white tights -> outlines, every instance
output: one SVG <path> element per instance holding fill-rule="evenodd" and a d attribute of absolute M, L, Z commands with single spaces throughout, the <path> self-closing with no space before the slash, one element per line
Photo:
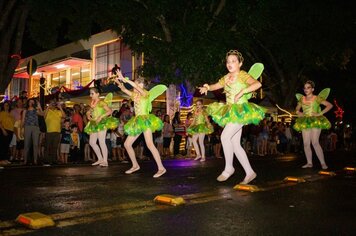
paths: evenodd
<path fill-rule="evenodd" d="M 304 147 L 304 151 L 307 159 L 307 163 L 310 164 L 312 164 L 312 152 L 310 143 L 311 144 L 312 144 L 316 154 L 319 160 L 322 165 L 325 165 L 325 161 L 323 151 L 319 143 L 319 138 L 321 131 L 321 129 L 313 128 L 311 129 L 302 130 L 302 134 Z"/>
<path fill-rule="evenodd" d="M 193 140 L 193 145 L 196 152 L 197 157 L 202 157 L 204 160 L 205 156 L 205 152 L 204 141 L 205 135 L 204 133 L 200 133 L 198 134 L 194 134 L 192 138 Z M 199 147 L 197 142 L 198 141 L 199 138 Z M 199 148 L 200 145 L 200 150 Z"/>
<path fill-rule="evenodd" d="M 101 161 L 107 162 L 108 156 L 108 150 L 105 142 L 106 136 L 106 130 L 102 130 L 104 131 L 98 131 L 100 132 L 90 134 L 89 141 L 90 146 L 92 147 L 98 159 L 98 161 L 103 162 Z M 97 139 L 99 142 L 99 146 L 97 144 Z M 98 147 L 100 146 L 100 148 Z"/>
<path fill-rule="evenodd" d="M 247 176 L 254 174 L 254 172 L 250 164 L 247 156 L 245 151 L 241 145 L 242 124 L 238 124 L 228 123 L 225 127 L 221 135 L 221 141 L 225 157 L 225 168 L 224 172 L 231 174 L 234 172 L 233 159 L 234 153 L 245 171 Z"/>
<path fill-rule="evenodd" d="M 159 152 L 158 151 L 154 144 L 151 130 L 147 130 L 143 133 L 144 135 L 145 141 L 148 148 L 151 152 L 156 163 L 158 167 L 158 170 L 163 170 L 165 169 L 162 163 Z M 136 158 L 134 150 L 132 146 L 135 141 L 139 136 L 139 135 L 135 136 L 128 136 L 125 141 L 124 146 L 127 152 L 132 163 L 133 168 L 135 168 L 139 166 Z"/>

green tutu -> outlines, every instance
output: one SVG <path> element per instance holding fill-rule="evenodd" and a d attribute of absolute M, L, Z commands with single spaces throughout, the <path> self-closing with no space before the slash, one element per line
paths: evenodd
<path fill-rule="evenodd" d="M 298 117 L 296 120 L 296 122 L 293 127 L 296 131 L 301 131 L 305 129 L 317 128 L 320 129 L 329 129 L 331 128 L 331 124 L 328 119 L 324 116 L 306 116 L 304 117 Z"/>
<path fill-rule="evenodd" d="M 161 119 L 152 114 L 147 114 L 149 115 L 140 115 L 133 117 L 125 124 L 124 129 L 125 133 L 129 135 L 130 136 L 136 136 L 149 129 L 153 132 L 161 130 L 163 127 L 163 123 Z"/>
<path fill-rule="evenodd" d="M 237 123 L 245 125 L 248 124 L 253 124 L 257 125 L 264 117 L 266 109 L 253 103 L 246 102 L 241 104 L 229 104 L 219 103 L 215 102 L 207 106 L 207 112 L 212 118 L 216 123 L 222 127 L 229 123 Z"/>
<path fill-rule="evenodd" d="M 97 121 L 89 121 L 84 130 L 87 134 L 96 133 L 103 130 L 112 129 L 116 128 L 119 124 L 119 120 L 116 118 L 111 116 L 109 117 L 104 118 L 98 123 L 95 122 Z"/>
<path fill-rule="evenodd" d="M 214 130 L 212 126 L 210 125 L 203 124 L 199 124 L 197 125 L 192 125 L 187 128 L 187 133 L 191 135 L 202 133 L 206 134 L 210 134 L 213 133 Z"/>

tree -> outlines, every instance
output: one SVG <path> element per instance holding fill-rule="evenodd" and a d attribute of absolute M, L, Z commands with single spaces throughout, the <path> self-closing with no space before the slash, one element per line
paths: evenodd
<path fill-rule="evenodd" d="M 324 71 L 335 67 L 347 65 L 347 60 L 353 52 L 352 36 L 355 32 L 352 2 L 342 2 L 334 0 L 295 1 L 273 0 L 180 0 L 131 0 L 123 1 L 101 0 L 86 1 L 82 0 L 74 1 L 64 0 L 60 1 L 28 0 L 32 6 L 29 24 L 32 36 L 41 46 L 54 47 L 58 39 L 58 30 L 70 40 L 87 38 L 92 34 L 93 26 L 103 29 L 113 29 L 123 36 L 123 41 L 137 53 L 143 52 L 145 56 L 145 63 L 140 72 L 147 77 L 158 77 L 162 83 L 177 83 L 189 81 L 193 86 L 215 81 L 226 72 L 225 63 L 225 53 L 231 49 L 239 49 L 245 57 L 244 70 L 257 61 L 265 63 L 264 87 L 281 106 L 290 107 L 294 104 L 294 92 L 300 88 L 303 77 L 316 70 Z"/>
<path fill-rule="evenodd" d="M 4 92 L 11 80 L 15 70 L 21 58 L 21 48 L 26 21 L 29 12 L 29 8 L 24 1 L 20 0 L 8 0 L 6 1 L 0 1 L 0 93 Z"/>

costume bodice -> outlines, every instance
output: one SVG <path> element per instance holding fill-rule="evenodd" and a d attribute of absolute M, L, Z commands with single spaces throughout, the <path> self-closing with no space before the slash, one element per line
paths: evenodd
<path fill-rule="evenodd" d="M 107 105 L 104 101 L 99 101 L 97 105 L 93 108 L 92 113 L 92 119 L 96 120 L 98 117 L 106 113 L 106 111 L 104 107 Z"/>
<path fill-rule="evenodd" d="M 134 102 L 134 105 L 135 115 L 148 115 L 150 112 L 149 105 L 150 103 L 149 98 L 149 94 L 145 89 L 145 91 L 147 95 L 144 96 L 137 92 L 136 91 L 132 92 L 132 97 L 131 97 Z"/>
<path fill-rule="evenodd" d="M 226 93 L 226 103 L 229 104 L 234 104 L 235 102 L 234 101 L 235 97 L 241 90 L 246 88 L 247 87 L 248 87 L 247 81 L 250 76 L 247 72 L 241 70 L 238 75 L 234 78 L 231 78 L 228 74 L 223 77 L 219 80 L 219 82 L 224 88 L 224 93 Z M 247 94 L 244 94 L 236 103 L 236 104 L 240 104 L 248 102 L 248 98 Z"/>
<path fill-rule="evenodd" d="M 200 111 L 195 111 L 194 114 L 193 122 L 192 123 L 196 125 L 202 124 L 206 123 L 206 114 L 204 110 Z"/>
<path fill-rule="evenodd" d="M 323 100 L 322 98 L 318 96 L 314 96 L 310 101 L 307 101 L 305 96 L 302 96 L 299 102 L 301 105 L 303 110 L 303 114 L 306 116 L 312 116 L 312 113 L 320 113 L 321 111 L 320 104 Z"/>

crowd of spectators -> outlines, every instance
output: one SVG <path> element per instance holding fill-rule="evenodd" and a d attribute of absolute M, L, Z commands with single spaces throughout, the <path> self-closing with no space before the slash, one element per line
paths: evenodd
<path fill-rule="evenodd" d="M 95 162 L 96 158 L 88 142 L 88 135 L 84 132 L 84 128 L 88 121 L 86 115 L 90 108 L 83 104 L 75 104 L 71 107 L 66 107 L 65 103 L 55 100 L 50 101 L 45 107 L 41 107 L 38 101 L 32 98 L 28 99 L 24 93 L 15 102 L 5 101 L 0 104 L 0 137 L 1 145 L 8 147 L 0 156 L 0 165 L 20 164 L 29 165 L 49 165 L 58 164 Z M 249 156 L 273 157 L 287 153 L 303 153 L 303 147 L 301 134 L 293 130 L 289 123 L 281 122 L 275 122 L 265 118 L 258 126 L 248 125 L 243 127 L 242 144 Z M 185 133 L 191 122 L 192 113 L 188 113 L 185 120 L 181 119 L 180 112 L 176 112 L 172 118 L 160 110 L 156 110 L 155 115 L 161 118 L 164 125 L 162 130 L 153 134 L 155 143 L 163 159 L 168 158 L 190 158 L 194 157 L 193 147 L 191 137 Z M 128 158 L 123 145 L 125 141 L 124 125 L 134 114 L 133 105 L 128 101 L 124 100 L 120 109 L 114 110 L 112 115 L 120 120 L 120 126 L 113 130 L 107 130 L 106 143 L 108 147 L 110 161 L 127 162 Z M 346 126 L 342 129 L 323 131 L 320 140 L 325 151 L 334 151 L 341 148 L 347 150 L 354 148 L 353 143 L 354 138 L 351 126 Z M 223 158 L 220 137 L 222 129 L 211 120 L 215 131 L 205 137 L 206 157 Z M 133 145 L 138 158 L 142 160 L 151 158 L 144 141 L 143 137 L 139 137 Z"/>

